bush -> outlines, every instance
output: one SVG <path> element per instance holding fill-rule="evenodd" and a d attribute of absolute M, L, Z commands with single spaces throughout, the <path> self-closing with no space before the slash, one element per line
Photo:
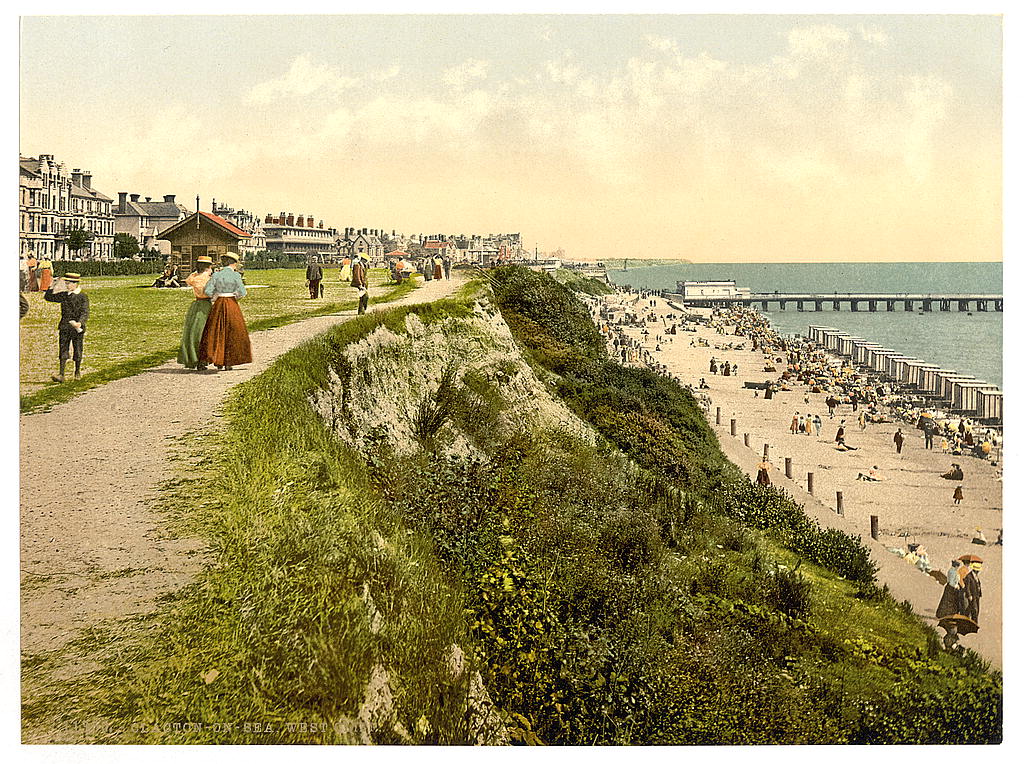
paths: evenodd
<path fill-rule="evenodd" d="M 99 261 L 57 261 L 53 263 L 55 275 L 62 275 L 69 272 L 78 273 L 84 277 L 107 276 L 125 276 L 158 274 L 164 271 L 164 259 L 150 260 L 137 261 L 133 260 Z"/>

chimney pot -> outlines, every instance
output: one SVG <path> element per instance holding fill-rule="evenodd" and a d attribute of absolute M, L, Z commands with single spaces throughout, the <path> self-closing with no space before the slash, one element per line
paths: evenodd
<path fill-rule="evenodd" d="M 164 202 L 169 203 L 173 203 L 175 199 L 175 194 L 163 195 Z M 214 200 L 214 209 L 216 208 L 216 204 Z"/>
<path fill-rule="evenodd" d="M 134 193 L 130 195 L 130 200 L 133 202 L 138 202 L 140 197 L 140 194 L 136 193 Z"/>

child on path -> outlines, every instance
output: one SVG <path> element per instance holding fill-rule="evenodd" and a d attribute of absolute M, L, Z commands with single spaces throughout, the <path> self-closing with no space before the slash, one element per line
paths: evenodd
<path fill-rule="evenodd" d="M 959 505 L 963 499 L 963 494 L 962 485 L 958 485 L 955 489 L 953 495 L 953 501 L 954 505 Z"/>

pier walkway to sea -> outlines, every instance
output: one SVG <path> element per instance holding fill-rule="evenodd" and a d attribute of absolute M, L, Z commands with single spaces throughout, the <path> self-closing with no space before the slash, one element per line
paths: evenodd
<path fill-rule="evenodd" d="M 689 307 L 702 307 L 759 306 L 768 311 L 770 305 L 777 305 L 780 310 L 786 310 L 788 304 L 795 304 L 797 311 L 812 310 L 816 312 L 823 311 L 828 304 L 833 311 L 839 311 L 845 304 L 852 312 L 860 311 L 865 304 L 868 312 L 903 310 L 910 313 L 918 309 L 924 312 L 950 312 L 955 305 L 958 312 L 986 312 L 990 310 L 1003 312 L 1003 296 L 999 294 L 896 294 L 874 293 L 790 293 L 772 292 L 708 296 L 668 294 L 668 298 L 683 302 Z"/>

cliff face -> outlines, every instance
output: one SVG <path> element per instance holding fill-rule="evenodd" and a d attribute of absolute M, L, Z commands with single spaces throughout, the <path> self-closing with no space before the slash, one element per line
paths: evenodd
<path fill-rule="evenodd" d="M 426 438 L 445 455 L 487 460 L 480 441 L 538 429 L 562 429 L 593 443 L 593 433 L 547 390 L 520 353 L 506 323 L 485 298 L 474 303 L 470 315 L 450 316 L 426 323 L 416 314 L 408 314 L 399 332 L 382 325 L 344 349 L 343 361 L 329 369 L 329 384 L 313 393 L 310 404 L 345 443 L 361 452 L 382 438 L 399 457 L 417 452 Z"/>

